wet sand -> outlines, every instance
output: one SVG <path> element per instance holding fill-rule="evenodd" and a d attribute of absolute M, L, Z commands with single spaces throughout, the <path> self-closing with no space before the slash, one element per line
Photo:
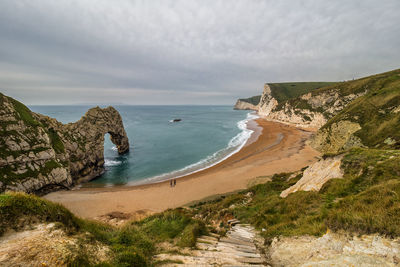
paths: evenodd
<path fill-rule="evenodd" d="M 249 122 L 248 127 L 255 131 L 247 143 L 240 151 L 218 164 L 214 166 L 196 173 L 177 179 L 177 185 L 171 189 L 169 181 L 152 184 L 136 186 L 124 186 L 108 188 L 85 188 L 69 191 L 60 191 L 51 193 L 43 197 L 55 202 L 61 203 L 77 215 L 86 218 L 96 218 L 112 212 L 120 212 L 132 214 L 145 214 L 162 211 L 167 209 L 185 205 L 190 202 L 203 199 L 212 195 L 221 194 L 247 188 L 248 184 L 258 177 L 272 175 L 276 173 L 296 171 L 316 161 L 319 154 L 305 143 L 312 133 L 286 125 L 261 119 Z"/>

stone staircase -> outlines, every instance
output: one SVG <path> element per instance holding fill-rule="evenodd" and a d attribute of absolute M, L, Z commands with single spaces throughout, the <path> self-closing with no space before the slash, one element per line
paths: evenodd
<path fill-rule="evenodd" d="M 231 224 L 231 228 L 224 237 L 211 233 L 206 236 L 202 236 L 197 239 L 196 249 L 192 249 L 183 254 L 160 254 L 155 257 L 155 260 L 161 262 L 161 266 L 239 266 L 266 266 L 266 260 L 258 250 L 255 244 L 257 238 L 255 229 L 251 225 L 242 224 L 237 220 L 232 220 L 228 222 Z"/>

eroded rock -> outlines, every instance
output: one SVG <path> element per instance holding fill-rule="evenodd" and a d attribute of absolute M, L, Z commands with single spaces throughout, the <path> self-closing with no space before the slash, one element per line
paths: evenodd
<path fill-rule="evenodd" d="M 333 157 L 329 157 L 325 159 L 322 159 L 315 163 L 311 165 L 304 171 L 303 176 L 297 183 L 282 192 L 280 196 L 284 198 L 290 194 L 299 191 L 319 191 L 325 183 L 331 179 L 336 178 L 342 178 L 344 173 L 342 169 L 340 168 L 343 155 Z"/>
<path fill-rule="evenodd" d="M 7 190 L 16 191 L 32 192 L 51 191 L 58 188 L 68 188 L 77 183 L 95 178 L 104 172 L 104 134 L 109 133 L 112 141 L 116 146 L 120 154 L 127 152 L 129 148 L 129 143 L 120 114 L 113 107 L 103 108 L 96 107 L 91 109 L 76 123 L 63 124 L 52 118 L 31 112 L 28 108 L 18 101 L 0 94 L 0 192 Z"/>
<path fill-rule="evenodd" d="M 398 239 L 391 239 L 376 235 L 372 235 L 354 236 L 346 234 L 329 232 L 321 237 L 306 236 L 294 237 L 286 237 L 274 238 L 269 248 L 269 255 L 273 266 L 398 266 L 399 263 L 400 243 Z"/>

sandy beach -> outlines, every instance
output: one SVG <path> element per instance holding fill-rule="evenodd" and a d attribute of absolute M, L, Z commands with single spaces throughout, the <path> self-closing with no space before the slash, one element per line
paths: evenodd
<path fill-rule="evenodd" d="M 45 198 L 64 205 L 77 215 L 86 218 L 98 218 L 108 213 L 117 212 L 127 213 L 133 216 L 140 214 L 147 214 L 157 212 L 176 207 L 217 194 L 222 194 L 246 188 L 259 177 L 265 177 L 276 173 L 296 171 L 316 161 L 319 154 L 305 143 L 312 133 L 296 128 L 262 119 L 249 122 L 248 127 L 255 131 L 244 147 L 238 152 L 222 162 L 214 166 L 199 172 L 177 179 L 177 185 L 171 189 L 169 181 L 153 184 L 137 186 L 124 186 L 108 188 L 85 188 L 69 191 L 60 191 L 47 194 Z"/>

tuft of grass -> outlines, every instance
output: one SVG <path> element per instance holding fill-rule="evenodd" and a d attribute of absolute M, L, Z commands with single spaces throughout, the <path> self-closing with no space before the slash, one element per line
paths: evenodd
<path fill-rule="evenodd" d="M 200 221 L 195 222 L 195 223 L 187 225 L 179 237 L 178 243 L 177 244 L 182 247 L 194 247 L 196 244 L 196 238 L 207 233 L 207 231 L 206 227 L 204 223 Z"/>
<path fill-rule="evenodd" d="M 79 219 L 74 216 L 69 210 L 62 206 L 40 198 L 33 195 L 29 195 L 22 193 L 8 193 L 4 194 L 0 194 L 0 236 L 9 228 L 16 230 L 20 229 L 25 225 L 35 221 L 48 222 L 60 222 L 67 229 L 71 231 L 76 231 L 80 225 Z"/>

